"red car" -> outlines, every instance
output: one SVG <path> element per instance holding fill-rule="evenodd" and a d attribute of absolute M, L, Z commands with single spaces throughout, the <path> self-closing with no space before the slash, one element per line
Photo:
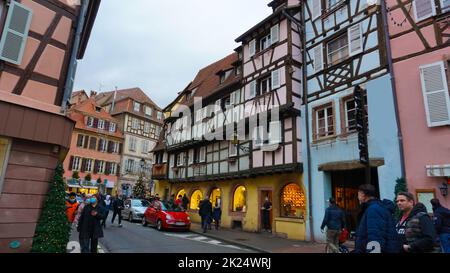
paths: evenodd
<path fill-rule="evenodd" d="M 168 205 L 160 201 L 154 201 L 146 210 L 143 217 L 142 224 L 145 226 L 150 225 L 155 226 L 160 231 L 164 229 L 189 231 L 191 223 L 189 215 L 185 211 L 180 208 L 173 209 L 169 209 Z"/>

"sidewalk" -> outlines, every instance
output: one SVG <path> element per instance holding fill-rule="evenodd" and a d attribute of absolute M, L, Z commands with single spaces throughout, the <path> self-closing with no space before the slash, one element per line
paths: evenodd
<path fill-rule="evenodd" d="M 267 232 L 256 233 L 230 229 L 226 228 L 219 228 L 219 230 L 215 230 L 213 225 L 211 230 L 207 230 L 204 234 L 199 223 L 191 223 L 191 231 L 202 235 L 227 242 L 233 244 L 238 245 L 265 253 L 324 253 L 326 243 L 315 243 L 296 240 L 291 240 L 275 236 Z"/>

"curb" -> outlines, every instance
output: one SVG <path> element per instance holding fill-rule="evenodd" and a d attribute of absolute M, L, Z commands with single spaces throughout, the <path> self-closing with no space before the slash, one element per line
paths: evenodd
<path fill-rule="evenodd" d="M 190 231 L 197 234 L 208 237 L 224 241 L 231 244 L 237 245 L 250 249 L 258 251 L 264 253 L 273 253 L 273 252 L 263 249 L 247 244 L 237 241 L 229 239 L 228 239 L 218 236 L 208 233 L 204 233 L 200 231 L 198 231 L 191 229 Z"/>

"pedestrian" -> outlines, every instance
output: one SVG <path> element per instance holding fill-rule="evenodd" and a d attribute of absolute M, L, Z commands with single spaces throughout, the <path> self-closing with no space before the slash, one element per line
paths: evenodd
<path fill-rule="evenodd" d="M 441 205 L 439 199 L 433 199 L 429 201 L 432 205 L 433 213 L 433 218 L 436 232 L 440 242 L 443 253 L 450 253 L 450 210 L 446 208 Z"/>
<path fill-rule="evenodd" d="M 215 224 L 215 228 L 217 231 L 220 225 L 222 211 L 221 204 L 221 199 L 218 197 L 216 200 L 215 205 L 213 209 L 213 217 Z"/>
<path fill-rule="evenodd" d="M 178 197 L 175 201 L 175 208 L 182 208 L 182 195 L 178 195 Z"/>
<path fill-rule="evenodd" d="M 79 237 L 81 249 L 81 253 L 97 253 L 98 239 L 103 237 L 103 231 L 100 223 L 104 216 L 101 209 L 99 208 L 98 203 L 97 197 L 93 196 L 90 199 L 90 204 L 84 207 L 83 211 L 79 220 L 77 230 L 79 233 Z"/>
<path fill-rule="evenodd" d="M 109 214 L 109 212 L 111 208 L 111 197 L 110 195 L 106 195 L 106 197 L 104 201 L 105 207 L 105 217 L 102 221 L 102 227 L 105 228 L 106 228 L 106 221 Z"/>
<path fill-rule="evenodd" d="M 397 232 L 401 239 L 403 247 L 403 252 L 422 253 L 435 251 L 436 232 L 432 221 L 428 214 L 425 206 L 421 203 L 415 204 L 414 197 L 410 192 L 399 192 L 396 198 L 397 205 L 402 214 L 396 226 Z"/>
<path fill-rule="evenodd" d="M 339 253 L 339 238 L 343 229 L 345 228 L 345 214 L 343 210 L 339 208 L 336 204 L 336 200 L 333 198 L 329 198 L 329 207 L 325 211 L 325 215 L 321 227 L 322 234 L 324 232 L 324 228 L 327 227 L 326 235 L 328 248 L 327 249 L 332 253 Z"/>
<path fill-rule="evenodd" d="M 78 207 L 77 213 L 74 220 L 74 225 L 77 226 L 83 210 L 86 205 L 89 204 L 90 200 L 90 197 L 86 197 L 86 195 L 82 195 L 83 202 L 80 203 Z"/>
<path fill-rule="evenodd" d="M 114 224 L 114 221 L 117 214 L 118 216 L 119 227 L 122 227 L 122 223 L 121 225 L 122 219 L 122 211 L 124 208 L 124 206 L 123 197 L 120 195 L 115 199 L 113 203 L 113 216 L 111 222 L 111 224 Z"/>
<path fill-rule="evenodd" d="M 185 211 L 186 210 L 188 209 L 189 200 L 186 194 L 184 194 L 183 197 L 182 201 L 182 205 Z"/>
<path fill-rule="evenodd" d="M 358 189 L 358 197 L 361 207 L 361 211 L 358 216 L 359 224 L 356 233 L 355 249 L 354 252 L 359 253 L 396 253 L 400 252 L 401 246 L 401 242 L 397 234 L 395 227 L 395 222 L 393 214 L 395 206 L 392 201 L 385 199 L 382 201 L 376 198 L 376 191 L 374 186 L 369 184 L 363 184 Z"/>
<path fill-rule="evenodd" d="M 155 198 L 155 200 L 160 201 L 160 197 L 158 193 L 156 193 Z"/>
<path fill-rule="evenodd" d="M 266 196 L 262 207 L 261 208 L 262 212 L 263 224 L 263 231 L 271 232 L 270 217 L 270 212 L 272 209 L 272 204 L 269 200 L 268 196 Z"/>
<path fill-rule="evenodd" d="M 176 208 L 175 207 L 175 194 L 172 194 L 168 202 L 167 203 L 168 207 L 172 209 Z"/>
<path fill-rule="evenodd" d="M 72 191 L 69 195 L 69 197 L 66 201 L 66 213 L 68 220 L 71 224 L 74 222 L 77 212 L 78 208 L 78 204 L 79 205 L 76 199 L 76 194 L 73 192 Z"/>
<path fill-rule="evenodd" d="M 199 206 L 199 214 L 201 217 L 201 223 L 203 231 L 205 234 L 207 229 L 212 216 L 212 205 L 210 201 L 209 202 L 209 197 L 205 197 L 203 201 L 202 200 Z"/>

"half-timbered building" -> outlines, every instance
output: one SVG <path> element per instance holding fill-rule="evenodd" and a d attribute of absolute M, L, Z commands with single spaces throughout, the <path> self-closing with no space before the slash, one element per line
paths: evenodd
<path fill-rule="evenodd" d="M 151 186 L 151 175 L 153 155 L 151 152 L 158 140 L 160 135 L 163 123 L 163 114 L 160 108 L 139 88 L 126 89 L 100 93 L 96 97 L 96 102 L 103 107 L 115 118 L 119 121 L 118 125 L 121 131 L 124 132 L 124 142 L 120 167 L 120 174 L 117 192 L 127 196 L 131 196 L 133 192 L 133 187 L 141 175 L 147 186 Z"/>
<path fill-rule="evenodd" d="M 449 98 L 450 70 L 450 1 L 442 0 L 413 0 L 407 1 L 387 0 L 386 19 L 389 30 L 389 36 L 396 92 L 398 97 L 399 116 L 404 149 L 406 180 L 408 184 L 408 190 L 416 195 L 417 199 L 425 204 L 431 213 L 431 205 L 428 199 L 439 198 L 442 204 L 448 207 L 450 203 L 449 199 L 445 194 L 445 190 L 448 186 L 450 174 L 450 152 L 448 144 L 450 137 L 450 102 Z M 443 188 L 442 194 L 440 188 Z"/>
<path fill-rule="evenodd" d="M 355 231 L 358 205 L 357 192 L 358 186 L 365 183 L 364 168 L 360 161 L 353 94 L 354 88 L 358 86 L 365 90 L 365 106 L 367 113 L 366 119 L 368 123 L 368 142 L 371 171 L 371 182 L 379 191 L 381 198 L 393 199 L 395 180 L 401 176 L 401 160 L 399 151 L 398 126 L 396 120 L 396 107 L 389 69 L 386 44 L 386 31 L 380 6 L 376 1 L 356 0 L 308 0 L 303 2 L 304 45 L 306 58 L 305 76 L 307 81 L 304 104 L 302 113 L 303 137 L 309 140 L 304 142 L 303 149 L 307 155 L 305 159 L 305 176 L 311 186 L 312 198 L 312 228 L 311 233 L 314 237 L 324 239 L 320 231 L 322 216 L 327 205 L 326 200 L 331 197 L 335 197 L 338 205 L 346 211 L 348 227 Z"/>
<path fill-rule="evenodd" d="M 20 1 L 0 1 L 0 151 L 0 252 L 26 252 L 30 251 L 36 226 L 51 184 L 55 168 L 65 157 L 69 149 L 74 123 L 64 113 L 71 94 L 77 59 L 83 58 L 91 30 L 100 4 L 100 0 L 82 1 L 52 0 L 22 0 Z"/>

